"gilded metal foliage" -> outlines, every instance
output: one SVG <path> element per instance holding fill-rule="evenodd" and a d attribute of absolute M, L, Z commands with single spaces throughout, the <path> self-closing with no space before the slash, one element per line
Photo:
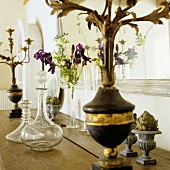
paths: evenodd
<path fill-rule="evenodd" d="M 155 10 L 149 14 L 145 16 L 141 17 L 138 18 L 135 13 L 129 11 L 133 6 L 137 4 L 137 1 L 127 1 L 127 5 L 128 5 L 124 10 L 120 7 L 118 7 L 116 12 L 116 16 L 111 21 L 111 9 L 113 0 L 106 0 L 106 1 L 103 13 L 101 15 L 95 10 L 73 3 L 68 0 L 56 0 L 58 1 L 50 0 L 46 0 L 47 5 L 54 9 L 50 13 L 53 14 L 58 11 L 59 11 L 59 13 L 58 17 L 62 17 L 67 15 L 70 12 L 74 10 L 79 10 L 86 11 L 88 16 L 87 16 L 86 20 L 88 23 L 88 28 L 91 29 L 91 25 L 97 26 L 101 32 L 105 35 L 107 30 L 111 29 L 117 32 L 121 26 L 126 25 L 130 25 L 133 29 L 134 27 L 138 33 L 138 25 L 134 23 L 137 21 L 149 21 L 155 24 L 162 24 L 161 18 L 163 18 L 170 19 L 169 10 L 169 4 L 167 1 L 163 1 L 159 4 L 163 7 L 161 7 Z M 131 15 L 131 19 L 123 19 L 128 16 Z M 106 14 L 107 9 L 108 9 L 108 13 Z"/>

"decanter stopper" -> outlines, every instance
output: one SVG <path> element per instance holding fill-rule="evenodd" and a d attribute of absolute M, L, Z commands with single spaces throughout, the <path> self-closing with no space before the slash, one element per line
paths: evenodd
<path fill-rule="evenodd" d="M 45 88 L 45 85 L 47 81 L 47 72 L 42 70 L 38 72 L 35 77 L 37 81 L 39 84 L 39 88 Z"/>
<path fill-rule="evenodd" d="M 25 126 L 26 125 L 31 121 L 31 117 L 30 104 L 32 104 L 32 102 L 28 100 L 24 100 L 21 102 L 22 106 L 22 110 L 21 121 L 22 119 L 21 123 L 17 129 L 16 129 L 12 132 L 6 135 L 6 139 L 11 140 L 9 141 L 15 142 L 22 143 L 21 136 L 21 132 L 22 130 Z"/>

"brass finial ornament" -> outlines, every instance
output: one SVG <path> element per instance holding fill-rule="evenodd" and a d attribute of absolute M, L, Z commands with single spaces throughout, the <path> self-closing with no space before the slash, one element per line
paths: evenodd
<path fill-rule="evenodd" d="M 51 15 L 58 11 L 59 12 L 58 17 L 62 17 L 68 15 L 71 11 L 78 10 L 86 12 L 81 14 L 87 14 L 86 20 L 89 29 L 91 29 L 92 25 L 96 26 L 100 31 L 103 37 L 104 45 L 104 59 L 103 63 L 101 67 L 102 83 L 102 87 L 99 88 L 94 99 L 90 102 L 83 106 L 83 109 L 86 114 L 86 122 L 87 128 L 93 138 L 99 143 L 107 148 L 104 152 L 104 158 L 100 158 L 98 162 L 92 164 L 92 170 L 100 170 L 102 169 L 109 170 L 117 168 L 120 169 L 132 170 L 132 166 L 125 163 L 122 158 L 117 157 L 117 153 L 116 147 L 122 143 L 126 138 L 130 132 L 132 123 L 134 122 L 133 117 L 133 111 L 135 107 L 134 105 L 122 98 L 118 90 L 114 85 L 115 84 L 114 69 L 114 59 L 113 55 L 115 39 L 116 35 L 122 26 L 128 25 L 135 30 L 137 34 L 139 30 L 137 22 L 147 21 L 156 24 L 163 24 L 162 19 L 170 19 L 169 10 L 170 4 L 165 0 L 160 3 L 160 7 L 156 9 L 147 15 L 141 17 L 137 17 L 136 13 L 132 12 L 131 8 L 137 4 L 138 0 L 127 0 L 126 2 L 127 6 L 123 10 L 120 6 L 116 9 L 114 18 L 112 20 L 112 10 L 113 0 L 105 0 L 105 5 L 102 13 L 100 15 L 97 11 L 75 3 L 73 3 L 68 0 L 45 0 L 47 5 L 52 8 Z"/>
<path fill-rule="evenodd" d="M 14 103 L 14 107 L 11 112 L 9 117 L 11 118 L 16 117 L 21 117 L 21 110 L 19 106 L 18 108 L 18 102 L 21 100 L 22 96 L 22 89 L 21 89 L 17 86 L 16 81 L 15 70 L 18 65 L 23 65 L 23 63 L 29 63 L 30 61 L 30 56 L 29 52 L 30 46 L 33 40 L 32 40 L 29 38 L 26 40 L 25 41 L 27 45 L 23 47 L 21 47 L 21 51 L 25 52 L 24 53 L 24 57 L 21 59 L 17 59 L 17 57 L 21 54 L 13 55 L 14 42 L 12 37 L 13 33 L 15 30 L 10 28 L 7 30 L 6 31 L 9 35 L 8 42 L 9 40 L 9 49 L 7 49 L 5 50 L 9 52 L 9 56 L 7 56 L 0 54 L 0 59 L 2 59 L 2 61 L 0 61 L 0 64 L 6 64 L 11 67 L 12 75 L 12 84 L 10 88 L 7 92 L 8 97 L 10 101 Z M 28 56 L 28 60 L 27 58 Z"/>

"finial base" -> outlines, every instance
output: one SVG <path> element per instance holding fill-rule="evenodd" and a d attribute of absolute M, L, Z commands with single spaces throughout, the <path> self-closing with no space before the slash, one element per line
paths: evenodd
<path fill-rule="evenodd" d="M 116 166 L 103 167 L 99 166 L 99 163 L 98 162 L 94 162 L 92 165 L 92 170 L 132 170 L 132 165 L 126 164 L 128 163 L 123 163 L 122 165 Z"/>

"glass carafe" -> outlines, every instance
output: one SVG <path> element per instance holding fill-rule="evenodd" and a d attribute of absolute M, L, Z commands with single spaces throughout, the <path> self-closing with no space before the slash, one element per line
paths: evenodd
<path fill-rule="evenodd" d="M 51 121 L 48 116 L 46 110 L 46 89 L 44 84 L 45 84 L 47 77 L 47 73 L 44 71 L 40 71 L 36 77 L 40 84 L 40 86 L 41 87 L 37 88 L 38 96 L 38 106 L 36 118 L 30 123 L 26 126 L 24 127 L 21 133 L 21 136 L 23 143 L 30 147 L 32 150 L 39 151 L 44 151 L 51 150 L 57 145 L 60 143 L 63 137 L 63 132 L 60 126 Z"/>
<path fill-rule="evenodd" d="M 21 121 L 22 119 L 21 123 L 17 129 L 16 129 L 12 132 L 6 135 L 6 139 L 11 140 L 9 141 L 15 142 L 22 143 L 21 136 L 21 132 L 24 127 L 30 122 L 31 122 L 31 116 L 30 105 L 32 102 L 28 100 L 24 100 L 21 102 L 22 106 L 22 114 Z"/>

